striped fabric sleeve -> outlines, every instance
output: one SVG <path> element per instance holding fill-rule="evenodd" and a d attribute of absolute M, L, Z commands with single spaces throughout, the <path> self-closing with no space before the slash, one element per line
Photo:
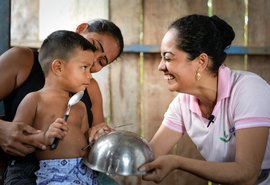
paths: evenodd
<path fill-rule="evenodd" d="M 186 131 L 184 127 L 180 125 L 170 121 L 167 121 L 163 120 L 162 124 L 168 128 L 177 132 L 181 133 L 185 133 Z"/>
<path fill-rule="evenodd" d="M 238 120 L 235 124 L 235 128 L 238 129 L 248 128 L 261 127 L 270 127 L 270 118 L 258 118 L 254 117 L 256 118 L 245 118 L 247 119 Z"/>
<path fill-rule="evenodd" d="M 180 96 L 176 96 L 173 101 L 170 103 L 169 107 L 164 116 L 164 119 L 162 123 L 164 125 L 168 128 L 180 133 L 184 133 L 186 131 L 183 123 L 181 115 L 182 115 L 181 110 L 181 106 L 180 108 L 181 103 Z"/>

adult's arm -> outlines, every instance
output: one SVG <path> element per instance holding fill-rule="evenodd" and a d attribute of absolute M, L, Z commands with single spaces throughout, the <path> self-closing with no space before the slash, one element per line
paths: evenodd
<path fill-rule="evenodd" d="M 201 160 L 193 159 L 175 155 L 162 155 L 152 162 L 145 165 L 142 170 L 147 170 L 145 171 L 153 170 L 153 173 L 150 174 L 143 177 L 144 180 L 149 180 L 153 181 L 158 182 L 162 181 L 170 172 L 176 169 L 180 169 L 193 174 L 212 181 L 215 182 L 224 184 L 247 185 L 254 185 L 258 177 L 266 148 L 269 131 L 269 127 L 260 127 L 256 128 L 252 128 L 237 130 L 236 133 L 236 154 L 234 162 L 210 162 Z"/>
<path fill-rule="evenodd" d="M 2 100 L 9 95 L 12 91 L 23 83 L 29 74 L 34 60 L 33 52 L 27 48 L 14 47 L 8 50 L 0 56 L 0 72 L 1 76 L 0 81 L 0 89 L 0 100 Z M 15 122 L 11 123 L 6 121 L 0 120 L 0 144 L 2 149 L 7 153 L 14 155 L 24 156 L 34 151 L 34 147 L 37 147 L 41 149 L 45 147 L 43 144 L 31 139 L 27 135 L 31 134 L 35 134 L 40 132 L 25 123 L 19 122 Z"/>
<path fill-rule="evenodd" d="M 154 153 L 156 158 L 159 156 L 167 154 L 181 138 L 182 136 L 182 134 L 178 132 L 172 130 L 163 125 L 161 125 L 156 133 L 150 142 L 150 145 Z"/>
<path fill-rule="evenodd" d="M 89 140 L 91 142 L 95 140 L 102 135 L 111 131 L 111 128 L 105 123 L 103 111 L 103 104 L 102 95 L 99 86 L 97 82 L 94 78 L 92 78 L 90 84 L 87 89 L 92 103 L 92 107 L 91 110 L 93 115 L 93 119 L 92 128 L 90 129 Z"/>
<path fill-rule="evenodd" d="M 93 121 L 92 125 L 95 126 L 103 122 L 104 122 L 103 104 L 102 95 L 99 86 L 97 82 L 94 78 L 91 78 L 90 84 L 89 85 L 87 89 L 92 103 L 92 107 L 91 109 L 93 116 Z"/>

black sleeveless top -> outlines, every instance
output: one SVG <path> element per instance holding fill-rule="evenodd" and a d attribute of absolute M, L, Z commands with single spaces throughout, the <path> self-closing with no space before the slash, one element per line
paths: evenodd
<path fill-rule="evenodd" d="M 26 80 L 7 97 L 3 100 L 4 104 L 5 111 L 5 115 L 3 119 L 7 121 L 11 121 L 13 120 L 17 110 L 18 106 L 22 100 L 28 93 L 39 90 L 40 89 L 44 86 L 45 80 L 44 75 L 38 60 L 38 52 L 34 51 L 33 51 L 34 55 L 34 63 L 30 73 Z M 87 109 L 89 126 L 90 127 L 92 126 L 93 118 L 92 112 L 91 111 L 92 103 L 89 97 L 87 90 L 85 90 L 82 100 L 85 104 Z"/>

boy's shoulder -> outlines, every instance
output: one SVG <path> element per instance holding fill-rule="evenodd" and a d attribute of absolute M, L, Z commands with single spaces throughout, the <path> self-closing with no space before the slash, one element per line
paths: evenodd
<path fill-rule="evenodd" d="M 34 91 L 29 93 L 25 96 L 24 100 L 25 99 L 31 99 L 32 103 L 34 101 L 38 101 L 39 97 L 40 99 L 41 93 L 40 91 Z"/>

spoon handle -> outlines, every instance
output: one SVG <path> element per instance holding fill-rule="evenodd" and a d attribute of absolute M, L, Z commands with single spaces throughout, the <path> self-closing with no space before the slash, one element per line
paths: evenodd
<path fill-rule="evenodd" d="M 69 114 L 65 114 L 64 117 L 64 119 L 66 122 L 69 116 Z"/>
<path fill-rule="evenodd" d="M 52 150 L 56 149 L 60 140 L 58 139 L 60 138 L 55 138 L 52 144 L 51 146 L 50 144 L 50 149 Z"/>
<path fill-rule="evenodd" d="M 51 151 L 52 150 L 56 149 L 60 140 L 59 138 L 55 138 L 51 146 L 50 147 Z M 69 114 L 65 114 L 64 117 L 64 119 L 66 122 L 69 116 Z"/>

